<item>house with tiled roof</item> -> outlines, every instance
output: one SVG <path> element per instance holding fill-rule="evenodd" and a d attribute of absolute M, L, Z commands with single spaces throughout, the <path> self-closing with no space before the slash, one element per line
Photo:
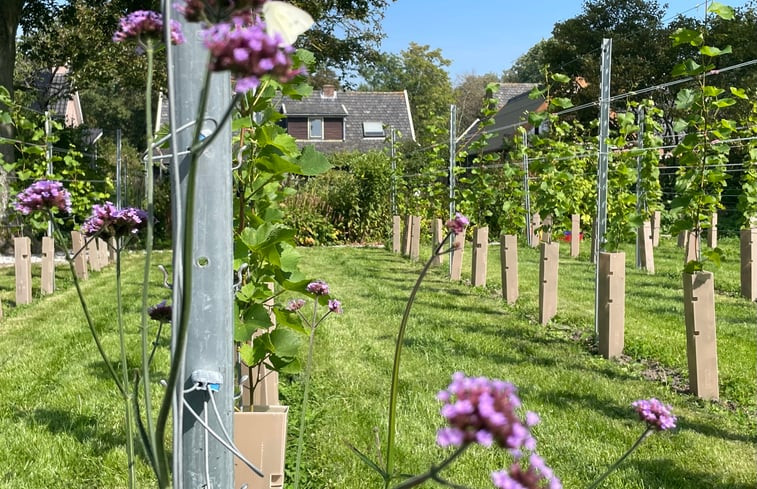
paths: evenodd
<path fill-rule="evenodd" d="M 508 101 L 523 94 L 531 92 L 537 85 L 536 83 L 526 83 L 505 82 L 497 84 L 499 85 L 497 92 L 492 95 L 497 101 L 496 108 L 500 109 L 506 105 Z"/>
<path fill-rule="evenodd" d="M 284 97 L 277 104 L 277 108 L 285 117 L 281 122 L 289 134 L 295 138 L 299 146 L 311 145 L 319 151 L 326 153 L 357 151 L 364 152 L 386 148 L 393 132 L 397 141 L 416 141 L 407 91 L 388 92 L 339 91 L 333 86 L 327 85 L 321 90 L 315 90 L 311 95 L 300 100 L 296 100 Z"/>
<path fill-rule="evenodd" d="M 510 141 L 517 132 L 518 127 L 523 126 L 532 134 L 545 130 L 545 127 L 534 128 L 527 122 L 527 112 L 540 112 L 546 109 L 546 101 L 542 96 L 535 99 L 529 97 L 530 89 L 507 100 L 494 117 L 494 123 L 483 131 L 490 135 L 483 153 L 500 153 L 506 148 L 505 140 Z M 471 141 L 481 136 L 473 131 Z"/>
<path fill-rule="evenodd" d="M 38 96 L 33 108 L 39 111 L 49 111 L 52 117 L 61 121 L 68 127 L 77 127 L 83 124 L 83 115 L 78 92 L 72 89 L 67 67 L 62 66 L 50 71 L 39 72 L 37 82 Z"/>

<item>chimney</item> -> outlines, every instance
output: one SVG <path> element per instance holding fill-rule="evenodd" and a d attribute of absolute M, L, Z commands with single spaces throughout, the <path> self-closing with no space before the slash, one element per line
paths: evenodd
<path fill-rule="evenodd" d="M 322 98 L 326 98 L 335 99 L 336 95 L 335 86 L 331 84 L 325 84 L 327 85 L 323 85 L 322 90 L 321 96 Z"/>

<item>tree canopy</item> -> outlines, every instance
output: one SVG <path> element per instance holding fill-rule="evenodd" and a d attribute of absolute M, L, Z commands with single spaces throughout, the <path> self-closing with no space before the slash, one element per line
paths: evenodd
<path fill-rule="evenodd" d="M 411 42 L 407 49 L 403 50 L 400 55 L 392 54 L 385 54 L 373 64 L 362 67 L 359 72 L 365 82 L 358 89 L 377 91 L 396 91 L 407 90 L 418 142 L 423 145 L 430 143 L 431 136 L 427 127 L 440 118 L 448 118 L 449 108 L 454 100 L 450 79 L 446 68 L 452 63 L 443 57 L 440 49 L 432 49 L 427 45 L 421 45 Z"/>

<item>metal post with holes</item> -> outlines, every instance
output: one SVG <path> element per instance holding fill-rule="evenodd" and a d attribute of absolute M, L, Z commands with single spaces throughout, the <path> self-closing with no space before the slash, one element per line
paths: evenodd
<path fill-rule="evenodd" d="M 595 334 L 598 333 L 599 325 L 598 321 L 599 315 L 599 275 L 598 256 L 604 245 L 607 222 L 607 200 L 608 152 L 609 120 L 610 98 L 610 83 L 612 48 L 612 39 L 605 38 L 602 42 L 601 49 L 602 56 L 601 65 L 599 145 L 597 184 L 597 201 L 596 238 L 594 242 L 595 275 Z"/>
<path fill-rule="evenodd" d="M 449 213 L 450 219 L 454 219 L 456 210 L 455 199 L 455 171 L 456 149 L 456 105 L 450 105 L 450 125 L 449 156 Z M 449 239 L 450 249 L 454 246 L 455 237 L 451 234 Z M 450 260 L 449 271 L 451 276 L 453 274 L 453 260 Z"/>
<path fill-rule="evenodd" d="M 647 210 L 647 205 L 646 198 L 642 191 L 641 181 L 642 165 L 642 161 L 643 157 L 640 152 L 636 159 L 637 167 L 636 196 L 636 211 L 638 215 Z M 636 259 L 636 268 L 643 268 L 644 264 L 641 259 L 646 237 L 642 232 L 645 226 L 637 227 L 637 234 L 635 255 Z M 637 115 L 637 124 L 639 128 L 637 138 L 637 146 L 640 150 L 643 149 L 644 123 L 645 112 L 643 106 L 640 106 Z"/>
<path fill-rule="evenodd" d="M 216 434 L 232 433 L 233 391 L 233 320 L 232 165 L 230 120 L 219 121 L 232 99 L 229 72 L 213 73 L 208 89 L 207 108 L 201 119 L 201 138 L 220 130 L 213 142 L 192 163 L 192 155 L 180 156 L 178 168 L 172 167 L 172 185 L 174 226 L 174 278 L 173 301 L 174 320 L 181 307 L 183 288 L 191 290 L 188 336 L 183 366 L 174 395 L 174 484 L 176 488 L 196 489 L 205 488 L 233 488 L 233 454 L 213 438 L 192 413 L 203 419 Z M 174 129 L 196 120 L 204 74 L 207 67 L 207 53 L 200 41 L 200 24 L 187 22 L 173 10 L 172 17 L 180 19 L 187 43 L 172 48 L 170 100 Z M 201 197 L 194 200 L 194 233 L 185 236 L 184 206 L 187 201 L 188 174 L 191 170 L 197 174 L 197 192 Z M 213 389 L 185 392 L 194 386 L 193 373 L 218 374 L 220 387 L 212 393 Z M 176 253 L 187 239 L 191 240 L 191 282 L 184 283 L 183 267 Z M 174 135 L 173 153 L 177 156 L 191 146 L 194 132 L 193 127 Z M 209 402 L 211 394 L 218 408 L 218 417 Z M 175 340 L 172 346 L 172 354 L 177 355 Z"/>
<path fill-rule="evenodd" d="M 524 131 L 523 136 L 523 144 L 524 148 L 523 161 L 523 167 L 524 175 L 523 179 L 524 193 L 525 221 L 526 242 L 528 246 L 533 246 L 534 233 L 533 230 L 532 223 L 529 181 L 529 159 L 526 150 L 528 146 L 528 133 Z"/>

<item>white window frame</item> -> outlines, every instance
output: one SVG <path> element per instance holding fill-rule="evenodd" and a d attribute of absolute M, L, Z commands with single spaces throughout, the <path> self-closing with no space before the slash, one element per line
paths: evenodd
<path fill-rule="evenodd" d="M 386 135 L 383 123 L 378 121 L 364 121 L 362 124 L 364 138 L 385 138 Z M 380 127 L 380 135 L 378 130 Z"/>
<path fill-rule="evenodd" d="M 308 138 L 311 139 L 324 140 L 324 119 L 321 117 L 317 117 L 315 118 L 308 118 Z M 318 122 L 320 126 L 320 134 L 314 134 L 313 127 L 313 122 Z"/>

